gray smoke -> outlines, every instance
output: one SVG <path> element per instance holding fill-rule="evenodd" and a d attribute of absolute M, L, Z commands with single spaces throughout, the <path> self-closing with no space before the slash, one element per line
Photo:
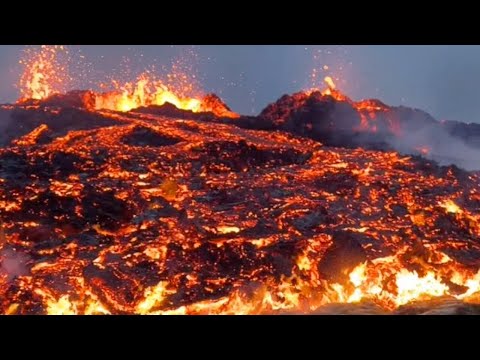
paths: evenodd
<path fill-rule="evenodd" d="M 29 257 L 25 254 L 7 247 L 4 247 L 0 252 L 0 273 L 7 275 L 7 282 L 19 276 L 25 275 L 29 275 L 29 270 L 28 265 Z"/>
<path fill-rule="evenodd" d="M 442 165 L 455 165 L 468 171 L 480 170 L 480 148 L 474 147 L 459 137 L 452 136 L 443 128 L 437 125 L 423 127 L 418 130 L 409 129 L 407 133 L 401 137 L 396 137 L 389 140 L 390 145 L 400 152 L 407 154 L 418 153 L 421 148 L 428 149 L 428 153 L 422 153 L 422 156 L 435 161 Z"/>
<path fill-rule="evenodd" d="M 10 281 L 19 276 L 28 275 L 29 273 L 28 263 L 30 259 L 30 257 L 24 253 L 16 250 L 8 245 L 3 225 L 0 221 L 0 276 L 3 277 L 6 275 L 6 280 Z"/>

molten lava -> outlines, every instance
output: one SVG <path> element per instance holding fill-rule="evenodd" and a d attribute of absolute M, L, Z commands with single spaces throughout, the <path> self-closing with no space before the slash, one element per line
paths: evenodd
<path fill-rule="evenodd" d="M 354 102 L 338 91 L 331 78 L 324 79 L 329 88 L 322 92 L 316 90 L 282 97 L 277 103 L 269 105 L 258 117 L 237 117 L 216 96 L 190 97 L 145 75 L 108 93 L 78 92 L 63 95 L 42 76 L 31 75 L 22 94 L 39 101 L 0 106 L 0 119 L 6 119 L 0 156 L 0 312 L 4 314 L 259 314 L 336 312 L 339 306 L 358 312 L 370 303 L 378 313 L 425 313 L 449 309 L 478 312 L 480 300 L 480 174 L 383 149 L 368 150 L 352 142 L 355 135 L 403 137 L 412 122 L 412 110 L 391 108 L 375 100 Z M 167 102 L 187 111 L 166 115 Z M 28 74 L 45 73 L 46 66 L 35 65 Z M 207 117 L 197 112 L 212 112 Z"/>
<path fill-rule="evenodd" d="M 31 48 L 27 48 L 24 52 L 24 57 L 18 62 L 23 68 L 22 74 L 19 80 L 19 88 L 21 96 L 20 101 L 32 99 L 39 100 L 47 98 L 54 94 L 64 92 L 69 81 L 68 72 L 68 60 L 64 59 L 69 55 L 67 49 L 63 46 L 54 46 L 42 45 L 39 50 Z"/>
<path fill-rule="evenodd" d="M 174 85 L 166 85 L 163 81 L 159 80 L 150 72 L 145 72 L 139 76 L 136 81 L 123 83 L 117 80 L 112 82 L 114 90 L 102 93 L 94 93 L 95 101 L 94 110 L 109 110 L 127 112 L 133 109 L 155 105 L 159 106 L 169 103 L 180 109 L 195 112 L 210 112 L 219 117 L 236 118 L 240 116 L 233 112 L 221 101 L 211 101 L 211 96 L 200 96 L 191 94 L 194 88 L 193 81 L 189 81 L 188 76 L 180 73 L 167 74 L 167 80 L 178 79 L 182 81 L 176 81 Z M 23 67 L 23 71 L 19 81 L 19 86 L 21 97 L 17 102 L 21 104 L 33 100 L 48 100 L 53 95 L 66 92 L 70 79 L 68 75 L 68 61 L 65 57 L 69 51 L 63 46 L 41 46 L 40 49 L 32 48 L 26 48 L 24 58 L 19 62 Z"/>
<path fill-rule="evenodd" d="M 118 87 L 118 90 L 100 94 L 96 94 L 96 98 L 95 109 L 100 110 L 104 109 L 125 112 L 138 108 L 154 105 L 160 106 L 169 103 L 176 106 L 178 109 L 187 110 L 194 112 L 211 112 L 217 116 L 235 118 L 239 116 L 231 111 L 222 102 L 209 102 L 208 98 L 202 97 L 197 98 L 179 95 L 186 92 L 182 89 L 177 89 L 177 91 L 170 89 L 160 81 L 152 80 L 146 72 L 140 76 L 136 82 L 126 84 Z"/>
<path fill-rule="evenodd" d="M 476 301 L 480 287 L 480 234 L 478 206 L 480 179 L 475 175 L 389 152 L 328 148 L 310 139 L 294 137 L 285 133 L 241 129 L 233 125 L 191 119 L 182 120 L 144 112 L 125 114 L 119 112 L 30 108 L 6 109 L 1 110 L 12 117 L 12 144 L 0 150 L 0 206 L 4 232 L 0 277 L 1 311 L 6 314 L 48 313 L 53 314 L 247 314 L 321 311 L 327 304 L 372 302 L 385 311 L 400 311 L 417 301 L 435 298 L 455 299 L 460 304 Z"/>

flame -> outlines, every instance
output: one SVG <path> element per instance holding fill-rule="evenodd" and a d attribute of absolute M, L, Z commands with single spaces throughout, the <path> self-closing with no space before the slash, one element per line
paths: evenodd
<path fill-rule="evenodd" d="M 77 312 L 74 306 L 69 300 L 69 296 L 67 295 L 62 295 L 57 301 L 53 301 L 51 300 L 47 302 L 47 313 L 50 315 L 73 315 L 77 314 Z"/>
<path fill-rule="evenodd" d="M 475 293 L 480 289 L 478 273 L 474 274 L 465 269 L 458 269 L 449 257 L 442 253 L 434 253 L 440 259 L 439 263 L 445 264 L 446 268 L 441 272 L 430 270 L 421 275 L 416 271 L 406 269 L 400 260 L 403 250 L 396 255 L 383 258 L 378 258 L 370 262 L 359 264 L 349 275 L 350 286 L 354 289 L 345 290 L 349 287 L 338 284 L 331 285 L 339 298 L 351 303 L 359 302 L 363 300 L 373 300 L 386 309 L 394 309 L 400 306 L 419 300 L 426 300 L 438 297 L 447 296 L 463 299 Z M 468 289 L 462 294 L 453 293 L 444 278 L 456 284 L 464 286 Z M 441 276 L 445 272 L 445 278 Z"/>
<path fill-rule="evenodd" d="M 162 303 L 165 299 L 167 284 L 162 282 L 152 289 L 146 291 L 145 299 L 137 306 L 137 312 L 143 314 L 255 314 L 275 313 L 280 311 L 308 313 L 322 306 L 339 302 L 356 303 L 366 300 L 373 301 L 386 309 L 391 310 L 415 301 L 447 296 L 464 299 L 480 291 L 480 272 L 473 274 L 465 270 L 456 269 L 453 261 L 443 253 L 434 253 L 433 258 L 438 257 L 439 262 L 454 267 L 445 273 L 450 273 L 451 281 L 468 289 L 462 294 L 454 294 L 439 273 L 429 270 L 421 276 L 416 270 L 410 271 L 401 264 L 400 257 L 408 250 L 404 249 L 395 255 L 377 259 L 359 264 L 348 274 L 349 284 L 329 283 L 320 279 L 314 270 L 316 263 L 303 254 L 296 259 L 298 271 L 288 278 L 284 276 L 278 284 L 272 279 L 267 281 L 255 291 L 253 296 L 246 295 L 241 289 L 224 298 L 201 302 L 166 310 L 153 310 L 154 306 Z M 307 278 L 304 274 L 311 274 Z"/>
<path fill-rule="evenodd" d="M 338 90 L 336 89 L 336 85 L 334 82 L 333 78 L 329 76 L 325 76 L 323 80 L 324 85 L 326 85 L 326 89 L 322 90 L 321 90 L 315 86 L 305 91 L 306 94 L 309 95 L 315 92 L 319 92 L 324 96 L 329 96 L 333 98 L 338 101 L 345 101 L 349 102 L 350 100 L 348 97 Z M 313 83 L 315 83 L 316 71 L 315 69 L 314 72 L 312 76 L 313 80 Z"/>
<path fill-rule="evenodd" d="M 298 258 L 296 263 L 300 271 L 308 271 L 312 269 L 312 263 L 306 254 L 301 254 Z"/>
<path fill-rule="evenodd" d="M 424 297 L 429 298 L 442 296 L 448 293 L 449 289 L 431 270 L 425 276 L 421 277 L 415 272 L 410 272 L 403 268 L 396 276 L 396 283 L 398 290 L 398 294 L 395 300 L 396 305 L 404 305 L 414 300 L 418 300 Z"/>

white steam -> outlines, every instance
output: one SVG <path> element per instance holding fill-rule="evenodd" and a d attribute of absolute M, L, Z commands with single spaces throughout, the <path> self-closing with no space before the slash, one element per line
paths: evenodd
<path fill-rule="evenodd" d="M 449 134 L 446 130 L 439 126 L 424 126 L 419 130 L 412 130 L 411 128 L 402 136 L 393 138 L 388 140 L 391 146 L 400 152 L 410 154 L 415 153 L 419 153 L 426 158 L 436 161 L 441 165 L 455 165 L 468 171 L 480 170 L 480 148 L 476 148 L 468 144 L 462 139 Z M 422 153 L 421 149 L 425 150 Z"/>

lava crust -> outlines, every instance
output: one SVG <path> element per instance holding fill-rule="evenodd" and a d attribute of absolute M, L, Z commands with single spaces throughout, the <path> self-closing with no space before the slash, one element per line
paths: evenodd
<path fill-rule="evenodd" d="M 176 112 L 169 105 L 146 107 L 125 113 L 92 108 L 91 93 L 77 92 L 69 103 L 57 96 L 46 103 L 35 102 L 1 106 L 0 115 L 2 130 L 0 157 L 0 313 L 8 314 L 235 314 L 320 313 L 478 313 L 477 299 L 480 288 L 480 183 L 478 175 L 453 166 L 443 166 L 422 157 L 402 155 L 387 146 L 376 146 L 387 137 L 409 129 L 413 112 L 403 109 L 394 111 L 379 102 L 363 103 L 384 116 L 377 119 L 377 133 L 371 132 L 369 146 L 360 147 L 360 135 L 365 139 L 363 111 L 359 104 L 318 93 L 285 97 L 255 118 L 223 118 L 211 113 Z M 417 125 L 419 116 L 429 127 L 432 119 L 416 113 Z M 398 128 L 389 121 L 396 115 L 403 125 Z M 216 105 L 220 99 L 210 96 L 209 101 Z M 461 133 L 458 127 L 451 126 L 451 132 Z"/>

